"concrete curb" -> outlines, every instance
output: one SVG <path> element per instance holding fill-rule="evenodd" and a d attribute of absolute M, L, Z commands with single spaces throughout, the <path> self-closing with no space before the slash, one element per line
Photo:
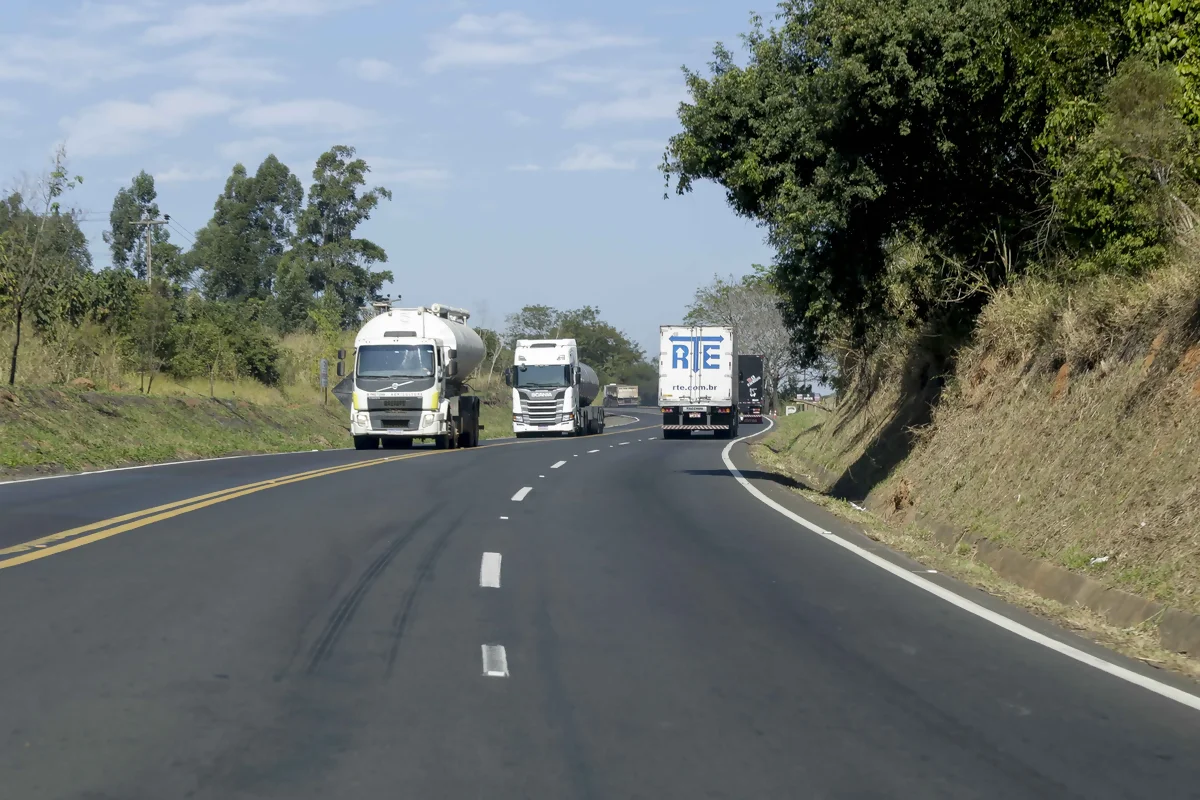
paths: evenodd
<path fill-rule="evenodd" d="M 1151 625 L 1156 627 L 1163 648 L 1200 660 L 1200 615 L 1172 608 L 1113 587 L 1060 566 L 1029 557 L 1018 551 L 972 533 L 962 533 L 950 526 L 918 514 L 916 521 L 923 526 L 932 529 L 934 540 L 946 550 L 953 551 L 964 543 L 972 549 L 974 559 L 990 567 L 1000 576 L 1041 596 L 1068 605 L 1078 605 L 1096 612 L 1112 625 L 1123 628 Z"/>

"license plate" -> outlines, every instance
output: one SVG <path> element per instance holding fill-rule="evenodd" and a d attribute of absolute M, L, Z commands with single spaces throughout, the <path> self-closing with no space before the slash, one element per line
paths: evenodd
<path fill-rule="evenodd" d="M 689 412 L 702 412 L 706 410 L 706 407 L 696 406 L 685 406 L 682 411 Z"/>
<path fill-rule="evenodd" d="M 548 429 L 550 426 L 547 424 L 539 424 L 537 427 L 540 429 Z"/>
<path fill-rule="evenodd" d="M 688 418 L 701 418 L 703 417 L 703 413 L 699 412 L 694 412 L 696 413 L 689 413 L 687 414 Z"/>

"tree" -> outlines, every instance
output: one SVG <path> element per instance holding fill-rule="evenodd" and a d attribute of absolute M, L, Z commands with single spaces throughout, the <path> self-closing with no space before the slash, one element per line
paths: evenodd
<path fill-rule="evenodd" d="M 40 208 L 30 208 L 20 194 L 10 196 L 0 217 L 0 303 L 11 312 L 14 329 L 14 340 L 10 356 L 8 383 L 15 386 L 25 317 L 39 309 L 45 300 L 79 262 L 78 244 L 71 232 L 79 229 L 71 212 L 63 213 L 59 199 L 83 180 L 78 176 L 70 177 L 66 167 L 66 149 L 60 146 L 56 152 L 52 170 L 41 179 L 36 190 Z"/>
<path fill-rule="evenodd" d="M 240 162 L 234 168 L 214 206 L 213 218 L 196 233 L 196 243 L 189 255 L 193 266 L 203 273 L 203 285 L 206 296 L 219 300 L 268 299 L 272 293 L 272 287 L 286 250 L 295 235 L 294 224 L 303 199 L 303 189 L 298 178 L 272 154 L 262 162 L 254 176 L 250 176 Z"/>
<path fill-rule="evenodd" d="M 764 364 L 765 395 L 769 405 L 777 395 L 781 385 L 794 374 L 796 365 L 792 346 L 791 333 L 787 327 L 780 306 L 782 299 L 771 284 L 766 268 L 755 264 L 754 272 L 740 279 L 715 277 L 712 283 L 698 289 L 685 317 L 685 323 L 701 325 L 720 325 L 734 327 L 742 353 L 762 355 Z"/>
<path fill-rule="evenodd" d="M 186 275 L 187 270 L 178 247 L 170 243 L 170 233 L 166 225 L 145 226 L 136 224 L 141 221 L 158 219 L 160 215 L 154 177 L 142 170 L 132 180 L 130 186 L 121 188 L 115 196 L 110 214 L 110 230 L 103 234 L 104 241 L 110 245 L 113 266 L 131 269 L 137 277 L 146 280 L 148 273 L 148 265 L 154 265 L 157 276 L 165 276 L 172 280 L 178 280 Z M 147 234 L 150 240 L 151 254 L 147 253 Z"/>
<path fill-rule="evenodd" d="M 686 72 L 691 101 L 680 106 L 682 132 L 671 138 L 664 158 L 663 173 L 680 195 L 705 178 L 723 186 L 733 211 L 762 225 L 776 251 L 775 276 L 804 364 L 814 364 L 835 340 L 859 347 L 893 320 L 891 303 L 902 295 L 918 320 L 935 321 L 942 330 L 965 330 L 987 298 L 977 287 L 999 285 L 1038 258 L 1041 222 L 1050 219 L 1048 185 L 1034 145 L 1052 111 L 1075 98 L 1097 99 L 1128 49 L 1121 3 L 1114 0 L 964 0 L 787 0 L 781 4 L 777 27 L 767 30 L 757 18 L 744 39 L 749 59 L 742 67 L 718 44 L 708 77 Z M 927 257 L 897 270 L 893 256 L 908 243 L 917 242 Z M 971 291 L 946 295 L 945 286 L 969 286 Z M 1023 256 L 1015 262 L 999 254 L 1010 249 Z M 979 274 L 984 281 L 963 281 L 959 277 Z"/>
<path fill-rule="evenodd" d="M 153 380 L 168 361 L 173 327 L 176 320 L 173 306 L 169 296 L 166 281 L 155 278 L 149 290 L 141 296 L 138 310 L 133 322 L 133 337 L 137 358 L 137 369 L 140 380 L 139 387 L 142 392 L 149 394 L 152 390 Z"/>
<path fill-rule="evenodd" d="M 372 265 L 388 261 L 384 249 L 370 240 L 355 237 L 354 233 L 383 199 L 391 199 L 392 193 L 382 186 L 364 190 L 369 167 L 363 159 L 355 157 L 355 148 L 337 144 L 319 158 L 314 169 L 307 205 L 299 217 L 297 250 L 307 263 L 309 283 L 313 290 L 336 299 L 339 306 L 342 327 L 349 327 L 357 323 L 360 308 L 369 301 L 380 299 L 379 291 L 384 283 L 393 279 L 391 271 L 372 271 Z"/>

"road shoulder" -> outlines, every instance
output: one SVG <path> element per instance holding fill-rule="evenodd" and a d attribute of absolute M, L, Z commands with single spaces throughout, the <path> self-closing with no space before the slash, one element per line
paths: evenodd
<path fill-rule="evenodd" d="M 1043 598 L 998 576 L 994 571 L 966 555 L 942 551 L 933 540 L 909 530 L 892 527 L 870 513 L 817 493 L 796 479 L 754 459 L 749 448 L 762 429 L 749 435 L 729 448 L 729 456 L 735 468 L 759 492 L 782 507 L 871 554 L 1032 631 L 1148 679 L 1194 695 L 1200 692 L 1200 665 L 1182 655 L 1163 651 L 1152 631 L 1115 629 L 1089 610 L 1079 607 L 1072 608 Z M 819 535 L 783 518 L 781 522 L 794 526 L 796 535 L 811 536 Z M 896 579 L 880 571 L 879 580 Z"/>

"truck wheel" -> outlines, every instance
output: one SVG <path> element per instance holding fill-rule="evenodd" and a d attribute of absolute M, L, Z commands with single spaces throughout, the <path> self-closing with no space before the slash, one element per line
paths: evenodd
<path fill-rule="evenodd" d="M 364 436 L 353 436 L 354 446 L 356 450 L 369 450 L 378 449 L 380 444 L 378 437 Z"/>

